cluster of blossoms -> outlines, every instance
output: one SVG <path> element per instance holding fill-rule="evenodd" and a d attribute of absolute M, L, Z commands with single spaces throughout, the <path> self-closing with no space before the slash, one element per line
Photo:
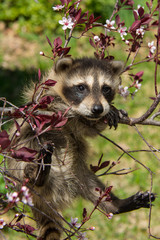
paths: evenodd
<path fill-rule="evenodd" d="M 122 97 L 127 98 L 128 97 L 130 93 L 129 88 L 130 87 L 125 86 L 127 87 L 123 87 L 121 84 L 119 87 L 119 93 Z M 137 80 L 134 85 L 135 86 L 131 86 L 137 89 L 133 90 L 135 91 L 131 93 L 132 96 L 134 96 L 137 91 L 138 93 L 138 91 L 141 87 L 141 82 L 140 84 L 138 80 Z"/>
<path fill-rule="evenodd" d="M 11 203 L 16 203 L 20 200 L 18 192 L 12 192 L 14 193 L 10 193 L 8 194 L 7 192 L 7 194 L 8 202 Z"/>
<path fill-rule="evenodd" d="M 114 26 L 115 22 L 114 20 L 110 21 L 108 18 L 106 21 L 106 25 L 105 23 L 104 26 L 108 32 L 111 30 L 115 30 L 116 28 Z M 127 32 L 127 27 L 123 27 L 120 25 L 118 29 L 118 34 L 119 32 L 122 39 L 123 40 L 124 40 L 124 36 L 128 35 L 127 34 L 126 30 Z"/>
<path fill-rule="evenodd" d="M 62 20 L 59 20 L 59 24 L 63 25 L 62 29 L 64 30 L 68 29 L 72 29 L 73 26 L 75 22 L 73 18 L 70 17 L 72 16 L 67 16 L 69 17 L 63 17 Z M 66 6 L 62 5 L 57 5 L 51 8 L 55 11 L 60 11 L 61 10 Z"/>
<path fill-rule="evenodd" d="M 24 204 L 28 204 L 29 206 L 33 206 L 32 198 L 30 192 L 29 194 L 29 190 L 26 186 L 22 186 L 21 190 L 23 193 L 22 201 Z"/>
<path fill-rule="evenodd" d="M 3 228 L 6 224 L 3 219 L 0 219 L 0 229 L 4 229 Z"/>
<path fill-rule="evenodd" d="M 70 225 L 74 227 L 79 228 L 81 227 L 81 223 L 78 223 L 78 218 L 72 218 L 71 216 L 71 220 Z M 80 232 L 77 239 L 82 240 L 86 240 L 89 238 L 86 238 L 86 232 Z M 94 231 L 95 229 L 94 225 L 93 227 L 92 225 L 91 227 L 86 230 L 89 230 Z M 108 215 L 110 215 L 109 213 Z"/>
<path fill-rule="evenodd" d="M 126 87 L 123 87 L 121 84 L 119 87 L 119 94 L 123 97 L 125 98 L 129 96 L 128 95 L 131 93 L 128 91 L 128 89 L 127 85 Z"/>
<path fill-rule="evenodd" d="M 154 45 L 154 41 L 148 43 L 149 50 L 150 52 L 148 57 L 151 57 L 152 55 L 152 53 L 153 55 L 156 49 L 156 47 Z"/>
<path fill-rule="evenodd" d="M 78 218 L 72 218 L 71 216 L 71 220 L 70 225 L 74 227 L 79 228 L 82 226 L 80 225 L 82 224 L 78 223 Z M 79 240 L 86 240 L 89 238 L 86 238 L 86 233 L 84 232 L 80 232 L 77 238 Z M 94 228 L 92 226 L 90 230 L 92 230 L 93 232 Z"/>
<path fill-rule="evenodd" d="M 22 201 L 24 204 L 28 204 L 29 206 L 33 206 L 32 198 L 30 192 L 29 194 L 29 190 L 26 186 L 22 186 L 22 187 L 19 193 L 18 192 L 14 192 L 9 194 L 7 193 L 8 202 L 13 204 L 19 202 L 20 200 L 20 196 L 19 198 L 20 193 L 23 193 L 22 200 Z"/>

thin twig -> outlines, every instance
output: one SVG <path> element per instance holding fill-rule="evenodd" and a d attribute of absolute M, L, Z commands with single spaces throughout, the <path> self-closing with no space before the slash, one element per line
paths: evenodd
<path fill-rule="evenodd" d="M 157 33 L 156 51 L 155 66 L 154 78 L 155 82 L 155 91 L 156 97 L 158 95 L 157 80 L 157 76 L 158 64 L 159 58 L 158 60 L 159 46 L 160 31 L 160 5 L 158 10 L 159 12 L 158 26 Z"/>
<path fill-rule="evenodd" d="M 98 135 L 110 142 L 118 148 L 125 153 L 130 157 L 136 162 L 138 163 L 146 169 L 147 171 L 152 172 L 151 169 L 146 166 L 134 157 L 127 151 L 124 149 L 119 145 L 112 140 L 108 138 L 102 134 L 100 133 L 98 133 Z"/>
<path fill-rule="evenodd" d="M 134 126 L 135 129 L 141 138 L 146 144 L 152 153 L 157 159 L 158 160 L 160 161 L 160 160 L 156 155 L 153 150 L 151 146 L 142 135 L 136 126 Z"/>

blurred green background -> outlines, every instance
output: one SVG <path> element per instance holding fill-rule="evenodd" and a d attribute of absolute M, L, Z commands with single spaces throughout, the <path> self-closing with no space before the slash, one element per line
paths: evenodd
<path fill-rule="evenodd" d="M 39 67 L 43 73 L 53 65 L 52 61 L 39 55 L 40 50 L 44 52 L 48 55 L 52 57 L 50 47 L 47 42 L 46 35 L 53 41 L 58 35 L 64 39 L 62 27 L 58 24 L 58 20 L 62 19 L 61 13 L 52 11 L 52 7 L 60 2 L 52 0 L 48 1 L 42 0 L 37 1 L 31 0 L 0 0 L 0 10 L 0 97 L 5 97 L 14 104 L 18 105 L 22 104 L 21 93 L 24 85 L 29 83 L 31 79 L 38 79 L 37 75 Z M 110 220 L 97 211 L 93 214 L 92 218 L 86 225 L 86 227 L 95 226 L 95 232 L 89 231 L 87 233 L 88 239 L 103 240 L 107 239 L 118 240 L 144 240 L 148 239 L 148 221 L 149 211 L 146 209 L 142 209 L 133 212 L 115 216 Z M 125 168 L 138 169 L 138 170 L 127 175 L 115 176 L 117 175 L 109 175 L 100 178 L 106 183 L 113 186 L 113 190 L 119 197 L 124 198 L 131 195 L 140 190 L 145 191 L 150 189 L 151 179 L 147 170 L 125 155 L 113 170 Z M 144 63 L 136 67 L 132 72 L 136 73 L 142 69 L 144 72 L 142 88 L 134 99 L 125 100 L 121 97 L 117 96 L 114 102 L 117 109 L 125 109 L 131 117 L 137 117 L 144 113 L 152 103 L 150 97 L 154 97 L 154 63 Z M 134 127 L 119 125 L 117 130 L 106 130 L 105 135 L 127 150 L 131 150 L 148 149 L 147 145 L 138 135 Z M 97 139 L 89 140 L 91 146 L 90 163 L 96 164 L 102 153 L 104 154 L 103 160 L 116 161 L 121 153 L 114 145 L 99 137 Z M 95 17 L 102 15 L 100 20 L 103 24 L 109 18 L 114 8 L 115 0 L 82 0 L 81 7 L 84 13 L 88 9 L 90 13 L 94 12 Z M 154 172 L 153 177 L 153 191 L 159 195 L 159 182 L 160 164 L 156 157 L 151 153 L 141 152 L 132 155 L 148 167 Z M 79 40 L 73 39 L 69 45 L 71 48 L 71 55 L 76 56 L 93 56 L 94 49 L 90 45 L 85 37 Z M 93 205 L 81 199 L 74 201 L 73 207 L 69 207 L 64 213 L 64 216 L 69 222 L 71 217 L 78 217 L 80 222 L 82 218 L 83 207 L 86 207 L 88 212 L 93 209 Z M 158 133 L 158 127 L 144 126 L 138 126 L 139 130 L 149 144 L 159 149 L 160 137 Z M 159 230 L 160 214 L 160 201 L 158 196 L 152 211 L 152 234 L 160 237 Z M 111 49 L 111 53 L 116 59 L 125 60 L 127 55 L 125 44 L 121 42 L 120 37 L 115 48 Z M 148 54 L 147 43 L 154 39 L 155 30 L 151 33 L 147 33 L 144 42 L 145 47 L 141 49 L 140 53 L 137 57 L 137 61 Z M 7 240 L 20 239 L 29 239 L 24 235 L 4 228 L 2 232 Z M 133 21 L 133 16 L 130 11 L 122 11 L 120 15 L 121 19 L 125 21 L 127 27 L 131 25 Z M 8 215 L 2 216 L 8 224 L 14 215 L 11 210 Z M 5 192 L 4 182 L 1 176 L 0 188 L 0 192 Z M 129 80 L 128 76 L 123 76 L 124 86 Z M 146 8 L 145 1 L 141 0 L 140 4 Z M 139 0 L 135 0 L 135 6 L 139 5 Z"/>

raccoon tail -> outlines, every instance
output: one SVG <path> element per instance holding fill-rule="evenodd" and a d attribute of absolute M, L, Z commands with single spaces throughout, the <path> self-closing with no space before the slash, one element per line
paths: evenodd
<path fill-rule="evenodd" d="M 53 222 L 51 221 L 47 221 L 43 223 L 43 226 L 42 224 L 40 228 L 39 231 L 40 229 L 40 234 L 38 239 L 45 240 L 60 240 L 61 232 L 60 228 Z"/>

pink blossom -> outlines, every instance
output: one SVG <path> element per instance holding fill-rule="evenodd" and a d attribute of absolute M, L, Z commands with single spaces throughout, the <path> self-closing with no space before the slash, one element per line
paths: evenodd
<path fill-rule="evenodd" d="M 76 8 L 78 8 L 81 0 L 79 0 L 78 2 L 77 0 Z"/>
<path fill-rule="evenodd" d="M 64 5 L 57 5 L 54 7 L 52 7 L 54 11 L 59 11 L 64 8 Z"/>
<path fill-rule="evenodd" d="M 113 26 L 115 23 L 115 21 L 113 20 L 111 21 L 107 19 L 106 22 L 106 24 L 104 25 L 107 29 L 107 31 L 110 31 L 110 29 L 115 29 L 115 27 Z"/>
<path fill-rule="evenodd" d="M 95 229 L 95 227 L 93 226 L 89 228 L 89 230 L 94 231 Z"/>
<path fill-rule="evenodd" d="M 122 97 L 126 98 L 129 94 L 128 87 L 123 87 L 121 84 L 119 87 L 119 92 Z"/>
<path fill-rule="evenodd" d="M 156 48 L 154 45 L 154 41 L 150 42 L 148 44 L 149 49 L 152 54 L 155 52 Z"/>
<path fill-rule="evenodd" d="M 41 50 L 39 54 L 43 56 L 44 56 L 44 52 L 42 51 Z"/>
<path fill-rule="evenodd" d="M 22 193 L 23 192 L 27 191 L 27 187 L 26 186 L 22 186 L 21 189 Z"/>
<path fill-rule="evenodd" d="M 136 29 L 136 33 L 137 35 L 141 35 L 143 37 L 145 32 L 144 29 L 144 27 L 140 27 L 139 29 Z"/>
<path fill-rule="evenodd" d="M 4 229 L 3 228 L 6 224 L 3 219 L 0 219 L 0 229 Z"/>
<path fill-rule="evenodd" d="M 129 45 L 130 42 L 127 40 L 125 41 L 126 45 Z"/>
<path fill-rule="evenodd" d="M 20 200 L 18 196 L 18 193 L 16 192 L 14 192 L 9 194 L 7 193 L 8 202 L 14 203 L 19 201 Z"/>
<path fill-rule="evenodd" d="M 81 225 L 80 223 L 76 223 L 78 222 L 78 218 L 72 218 L 71 216 L 71 223 L 70 224 L 75 227 L 79 228 Z"/>
<path fill-rule="evenodd" d="M 141 88 L 141 85 L 137 79 L 135 86 L 137 89 L 137 90 Z"/>
<path fill-rule="evenodd" d="M 32 198 L 30 192 L 29 194 L 29 190 L 26 186 L 22 186 L 21 190 L 23 193 L 22 201 L 24 204 L 28 204 L 29 206 L 33 206 Z"/>
<path fill-rule="evenodd" d="M 124 37 L 122 37 L 127 35 L 126 31 L 127 29 L 127 27 L 121 27 L 118 29 L 118 33 L 119 32 L 122 39 L 123 41 L 124 39 Z"/>
<path fill-rule="evenodd" d="M 86 235 L 86 233 L 84 231 L 83 233 L 81 232 L 78 237 L 78 240 L 87 240 L 89 239 L 85 237 Z"/>
<path fill-rule="evenodd" d="M 108 219 L 112 219 L 113 215 L 113 213 L 109 213 L 108 215 Z"/>
<path fill-rule="evenodd" d="M 95 42 L 99 42 L 100 40 L 101 39 L 97 36 L 94 36 L 94 40 Z"/>
<path fill-rule="evenodd" d="M 59 24 L 63 25 L 62 29 L 65 30 L 68 28 L 68 29 L 72 29 L 72 28 L 74 24 L 74 22 L 70 16 L 67 17 L 69 18 L 63 17 L 62 20 L 59 20 Z"/>

